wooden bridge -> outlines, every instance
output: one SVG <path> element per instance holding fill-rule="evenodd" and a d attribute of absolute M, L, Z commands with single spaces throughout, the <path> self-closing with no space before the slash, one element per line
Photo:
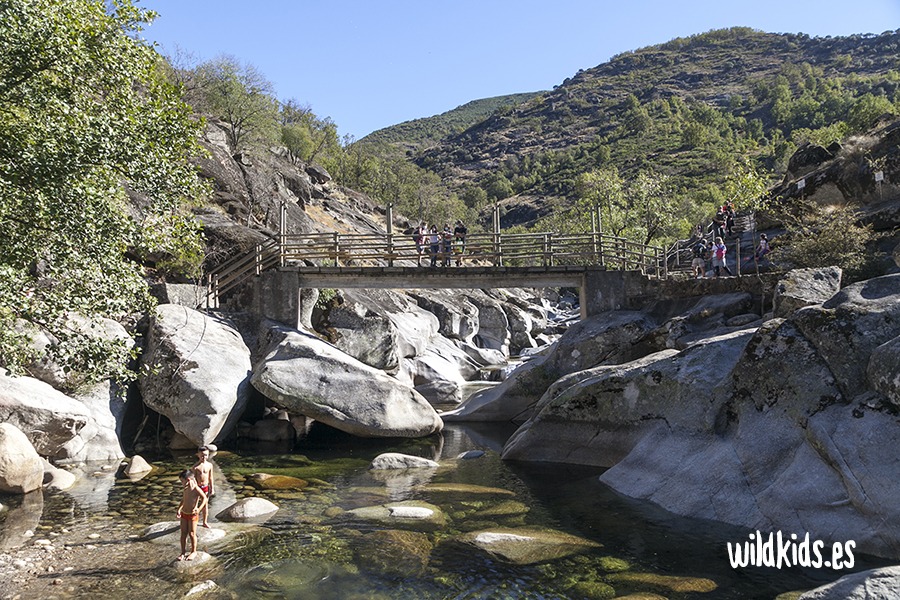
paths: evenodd
<path fill-rule="evenodd" d="M 453 239 L 447 247 L 442 241 L 433 253 L 431 244 L 418 245 L 410 234 L 352 234 L 336 233 L 282 234 L 221 265 L 207 275 L 206 308 L 218 308 L 220 300 L 252 279 L 270 270 L 296 271 L 300 287 L 321 288 L 465 288 L 579 286 L 586 271 L 637 271 L 648 277 L 665 279 L 668 274 L 666 252 L 663 248 L 639 244 L 626 239 L 595 232 L 575 235 L 548 233 L 476 233 L 468 235 L 464 244 Z"/>

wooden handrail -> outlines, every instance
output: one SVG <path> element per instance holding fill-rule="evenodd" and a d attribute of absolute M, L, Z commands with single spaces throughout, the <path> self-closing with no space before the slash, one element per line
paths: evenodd
<path fill-rule="evenodd" d="M 561 234 L 550 232 L 532 233 L 475 233 L 468 235 L 463 249 L 453 240 L 449 256 L 445 253 L 443 239 L 439 245 L 437 258 L 462 259 L 462 268 L 469 266 L 537 266 L 596 265 L 624 270 L 638 270 L 647 275 L 663 278 L 668 276 L 668 261 L 674 250 L 641 244 L 624 238 L 595 232 L 580 234 Z M 431 246 L 427 238 L 422 255 L 411 236 L 399 234 L 318 232 L 305 234 L 280 233 L 278 237 L 256 245 L 253 251 L 236 257 L 209 271 L 207 278 L 207 306 L 217 306 L 221 297 L 251 278 L 272 267 L 295 263 L 320 264 L 326 262 L 338 267 L 345 265 L 393 266 L 396 261 L 407 261 L 411 264 L 420 264 L 420 259 L 431 260 Z"/>

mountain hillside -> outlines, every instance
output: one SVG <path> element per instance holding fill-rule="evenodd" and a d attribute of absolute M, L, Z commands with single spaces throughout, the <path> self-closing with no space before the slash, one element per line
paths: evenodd
<path fill-rule="evenodd" d="M 536 96 L 542 92 L 528 92 L 475 100 L 435 116 L 411 120 L 373 132 L 359 141 L 365 144 L 389 144 L 401 152 L 424 150 L 435 145 L 443 138 L 457 134 L 486 119 L 500 108 L 519 104 Z"/>
<path fill-rule="evenodd" d="M 900 76 L 897 59 L 900 48 L 900 31 L 874 35 L 816 38 L 801 34 L 772 34 L 741 27 L 704 33 L 619 55 L 594 68 L 581 71 L 552 90 L 515 105 L 508 105 L 460 133 L 449 135 L 414 158 L 417 164 L 436 173 L 464 197 L 481 198 L 479 209 L 496 200 L 505 208 L 504 226 L 531 222 L 569 204 L 577 195 L 576 178 L 582 173 L 602 167 L 615 167 L 626 180 L 645 170 L 667 177 L 674 193 L 684 202 L 681 213 L 722 202 L 721 182 L 737 159 L 748 157 L 774 180 L 781 177 L 793 152 L 808 141 L 824 146 L 869 129 L 880 115 L 900 113 Z M 378 132 L 380 137 L 411 148 L 421 147 L 421 137 L 403 138 L 407 130 L 400 126 Z"/>

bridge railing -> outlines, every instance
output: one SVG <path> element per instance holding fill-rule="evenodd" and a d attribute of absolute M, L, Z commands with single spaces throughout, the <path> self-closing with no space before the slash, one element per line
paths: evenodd
<path fill-rule="evenodd" d="M 434 258 L 437 265 L 496 267 L 542 267 L 599 265 L 614 270 L 637 270 L 655 278 L 666 278 L 668 274 L 665 249 L 641 244 L 619 237 L 593 232 L 581 234 L 538 233 L 474 233 L 467 236 L 464 244 L 452 239 L 448 245 L 442 240 L 438 243 Z M 273 266 L 297 263 L 321 266 L 423 266 L 432 264 L 432 245 L 427 236 L 423 244 L 417 244 L 413 236 L 405 234 L 328 232 L 324 233 L 284 234 L 257 246 L 255 250 L 224 263 L 207 276 L 207 307 L 215 307 L 223 294 L 235 289 L 249 278 Z"/>

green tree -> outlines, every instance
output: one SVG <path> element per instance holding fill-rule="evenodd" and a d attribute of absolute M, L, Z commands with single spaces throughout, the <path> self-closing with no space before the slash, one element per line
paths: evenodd
<path fill-rule="evenodd" d="M 58 341 L 47 352 L 66 368 L 97 378 L 126 375 L 128 349 L 120 343 L 100 343 L 71 323 L 71 315 L 120 317 L 151 305 L 141 266 L 127 257 L 171 256 L 189 261 L 195 269 L 198 227 L 181 209 L 183 204 L 205 192 L 187 158 L 201 153 L 196 139 L 200 125 L 164 74 L 159 56 L 135 35 L 154 16 L 124 0 L 108 3 L 98 0 L 16 0 L 0 3 L 0 295 L 0 364 L 13 371 L 22 371 L 34 357 L 24 331 L 41 328 Z M 153 236 L 144 235 L 143 223 L 157 227 Z M 141 202 L 132 207 L 126 189 Z M 140 205 L 138 219 L 129 215 Z"/>
<path fill-rule="evenodd" d="M 854 103 L 849 112 L 848 119 L 848 123 L 851 133 L 863 133 L 873 126 L 877 118 L 885 114 L 893 115 L 897 113 L 893 104 L 888 99 L 883 96 L 874 96 L 870 92 L 861 97 Z"/>
<path fill-rule="evenodd" d="M 874 258 L 866 246 L 876 238 L 872 226 L 860 224 L 858 212 L 854 207 L 825 207 L 810 205 L 801 210 L 785 214 L 782 218 L 788 226 L 788 233 L 773 250 L 773 259 L 787 263 L 791 267 L 800 268 L 838 266 L 844 270 L 849 281 L 860 278 Z"/>
<path fill-rule="evenodd" d="M 761 173 L 749 162 L 745 161 L 734 164 L 725 181 L 724 188 L 724 194 L 727 201 L 733 202 L 737 210 L 749 212 L 751 220 L 755 220 L 756 213 L 767 208 L 769 201 L 767 181 L 767 177 Z M 757 242 L 755 227 L 752 233 L 753 247 L 756 248 Z M 758 262 L 754 251 L 754 264 L 758 274 Z"/>
<path fill-rule="evenodd" d="M 281 141 L 287 148 L 292 161 L 312 162 L 322 153 L 333 154 L 340 151 L 340 144 L 337 134 L 337 125 L 329 118 L 320 118 L 314 114 L 311 108 L 300 104 L 295 100 L 289 100 L 281 106 Z"/>
<path fill-rule="evenodd" d="M 616 167 L 606 167 L 584 173 L 578 177 L 576 185 L 580 202 L 590 207 L 596 206 L 601 211 L 598 226 L 599 230 L 605 233 L 617 236 L 621 235 L 627 225 L 625 217 L 625 208 L 624 183 Z"/>
<path fill-rule="evenodd" d="M 202 99 L 196 108 L 202 112 L 222 119 L 229 127 L 226 132 L 233 151 L 243 150 L 247 143 L 258 140 L 277 140 L 278 106 L 274 98 L 272 85 L 255 66 L 242 62 L 231 56 L 223 55 L 197 67 L 195 77 Z"/>

